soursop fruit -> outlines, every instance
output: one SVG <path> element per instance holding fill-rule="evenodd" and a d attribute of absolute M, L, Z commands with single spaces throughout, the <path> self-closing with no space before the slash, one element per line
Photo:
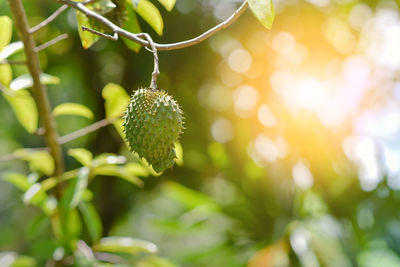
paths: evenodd
<path fill-rule="evenodd" d="M 176 156 L 174 148 L 174 144 L 178 139 L 183 129 L 183 114 L 177 102 L 163 90 L 157 90 L 146 88 L 141 88 L 132 94 L 124 119 L 124 131 L 131 151 L 135 152 L 142 158 L 146 159 L 148 163 L 152 165 L 155 171 L 161 172 L 173 166 Z"/>

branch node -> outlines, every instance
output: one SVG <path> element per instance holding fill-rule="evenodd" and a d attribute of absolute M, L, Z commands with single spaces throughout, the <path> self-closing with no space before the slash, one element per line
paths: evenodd
<path fill-rule="evenodd" d="M 91 33 L 99 36 L 104 38 L 116 41 L 118 40 L 118 35 L 115 31 L 113 35 L 111 35 L 105 34 L 95 30 L 89 28 L 84 26 L 81 26 L 82 30 L 83 31 L 87 31 Z"/>

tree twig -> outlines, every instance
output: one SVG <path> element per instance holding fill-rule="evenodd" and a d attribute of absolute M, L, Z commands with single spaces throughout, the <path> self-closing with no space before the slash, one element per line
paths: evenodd
<path fill-rule="evenodd" d="M 100 32 L 89 28 L 84 26 L 81 26 L 82 31 L 87 31 L 92 33 L 96 35 L 98 35 L 104 38 L 116 41 L 117 39 L 118 41 L 118 34 L 116 33 L 115 32 L 113 36 L 106 34 Z"/>
<path fill-rule="evenodd" d="M 62 34 L 58 36 L 43 44 L 39 46 L 35 47 L 34 52 L 39 52 L 55 44 L 60 41 L 65 39 L 69 37 L 68 34 Z"/>
<path fill-rule="evenodd" d="M 35 47 L 35 42 L 29 32 L 29 27 L 26 14 L 23 6 L 21 0 L 8 0 L 9 4 L 15 20 L 15 25 L 24 44 L 24 48 L 26 57 L 27 65 L 33 81 L 33 88 L 35 99 L 37 102 L 39 113 L 43 121 L 45 130 L 45 137 L 48 148 L 49 146 L 50 153 L 54 160 L 55 166 L 54 176 L 61 177 L 61 175 L 64 171 L 64 164 L 61 147 L 57 142 L 58 136 L 53 115 L 52 114 L 46 88 L 40 81 L 40 75 L 42 72 L 37 53 L 34 51 Z M 61 197 L 62 190 L 61 183 L 57 187 L 57 197 Z"/>
<path fill-rule="evenodd" d="M 150 44 L 151 48 L 150 52 L 154 53 L 153 54 L 154 60 L 154 69 L 152 75 L 151 83 L 149 88 L 154 90 L 158 90 L 157 80 L 160 73 L 159 68 L 159 60 L 156 46 L 149 34 L 145 33 L 141 33 L 137 35 L 140 37 L 143 37 L 147 39 L 147 40 Z"/>
<path fill-rule="evenodd" d="M 168 44 L 162 44 L 154 43 L 155 47 L 160 51 L 180 49 L 191 46 L 195 45 L 207 39 L 218 32 L 228 27 L 242 15 L 248 6 L 247 1 L 245 1 L 230 17 L 221 23 L 200 35 L 192 39 L 180 42 Z M 71 7 L 100 22 L 109 28 L 113 32 L 119 35 L 135 42 L 143 46 L 151 48 L 149 42 L 139 37 L 139 34 L 132 33 L 121 28 L 116 25 L 109 20 L 84 6 L 83 3 L 75 2 L 71 0 L 56 0 Z"/>
<path fill-rule="evenodd" d="M 51 15 L 44 20 L 40 23 L 30 29 L 29 28 L 29 33 L 32 34 L 45 27 L 50 23 L 53 21 L 70 6 L 67 5 L 65 4 L 59 8 Z M 82 3 L 84 4 L 85 5 L 98 1 L 99 0 L 88 0 Z"/>
<path fill-rule="evenodd" d="M 104 119 L 90 125 L 86 127 L 73 132 L 58 138 L 58 143 L 60 144 L 64 144 L 74 140 L 78 138 L 89 134 L 93 132 L 110 124 L 116 120 Z"/>
<path fill-rule="evenodd" d="M 54 20 L 64 11 L 68 8 L 68 5 L 63 4 L 60 8 L 59 8 L 51 15 L 47 18 L 37 25 L 29 29 L 29 34 L 32 34 L 36 32 L 46 26 Z"/>

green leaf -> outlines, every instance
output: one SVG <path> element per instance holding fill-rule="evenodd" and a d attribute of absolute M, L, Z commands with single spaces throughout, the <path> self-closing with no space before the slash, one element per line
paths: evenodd
<path fill-rule="evenodd" d="M 102 224 L 99 216 L 94 206 L 89 202 L 87 202 L 83 201 L 79 203 L 78 207 L 84 221 L 87 227 L 88 232 L 92 242 L 96 242 L 101 238 L 102 234 Z"/>
<path fill-rule="evenodd" d="M 85 167 L 82 167 L 78 173 L 76 180 L 75 178 L 74 188 L 71 199 L 68 205 L 69 209 L 72 209 L 76 207 L 79 203 L 88 184 L 88 180 L 90 172 L 89 168 Z"/>
<path fill-rule="evenodd" d="M 8 45 L 11 39 L 12 33 L 12 20 L 7 16 L 0 16 L 0 51 L 7 45 Z"/>
<path fill-rule="evenodd" d="M 268 29 L 270 29 L 274 20 L 275 14 L 275 13 L 272 0 L 247 0 L 248 3 L 253 13 L 261 23 L 264 26 Z"/>
<path fill-rule="evenodd" d="M 163 258 L 156 256 L 152 255 L 150 256 L 145 258 L 139 262 L 138 263 L 136 266 L 139 267 L 177 267 L 179 266 L 175 264 L 164 258 Z"/>
<path fill-rule="evenodd" d="M 96 156 L 93 162 L 93 166 L 97 167 L 103 165 L 111 165 L 122 164 L 126 163 L 126 159 L 124 156 L 120 156 L 112 153 L 103 153 L 97 156 Z"/>
<path fill-rule="evenodd" d="M 130 99 L 128 95 L 122 87 L 116 84 L 110 83 L 103 88 L 102 95 L 105 100 L 105 103 L 106 117 L 111 119 L 116 118 L 118 118 L 122 116 L 128 105 Z"/>
<path fill-rule="evenodd" d="M 47 196 L 41 189 L 41 184 L 39 183 L 34 183 L 25 193 L 23 199 L 24 204 L 27 205 L 32 203 L 33 204 L 38 204 L 45 200 L 45 199 Z"/>
<path fill-rule="evenodd" d="M 5 85 L 3 86 L 8 86 L 10 83 L 12 79 L 12 70 L 10 65 L 8 64 L 1 64 L 0 67 L 0 84 Z"/>
<path fill-rule="evenodd" d="M 29 184 L 28 178 L 26 175 L 15 173 L 5 173 L 3 179 L 8 182 L 12 184 L 24 192 L 26 192 L 31 186 L 30 182 Z"/>
<path fill-rule="evenodd" d="M 133 33 L 137 33 L 141 32 L 141 29 L 133 6 L 132 3 L 128 2 L 126 4 L 126 17 L 127 19 L 124 24 L 123 29 Z M 139 52 L 141 45 L 125 38 L 122 38 L 128 48 L 136 52 Z"/>
<path fill-rule="evenodd" d="M 53 213 L 57 206 L 57 200 L 52 196 L 48 196 L 43 189 L 42 184 L 40 183 L 36 183 L 32 185 L 30 185 L 30 186 L 26 191 L 23 196 L 23 201 L 25 205 L 31 204 L 41 208 L 45 214 L 49 215 Z"/>
<path fill-rule="evenodd" d="M 107 118 L 114 119 L 122 116 L 126 109 L 128 105 L 129 101 L 129 97 L 123 88 L 117 84 L 109 83 L 103 88 L 102 95 L 105 100 L 105 104 L 106 116 Z M 123 125 L 122 127 L 123 121 L 122 119 L 118 119 L 113 122 L 114 126 L 124 140 Z"/>
<path fill-rule="evenodd" d="M 143 182 L 133 173 L 132 173 L 130 169 L 125 168 L 125 166 L 108 165 L 105 165 L 94 168 L 93 171 L 94 175 L 115 176 L 123 179 L 138 186 L 142 186 Z"/>
<path fill-rule="evenodd" d="M 21 124 L 28 132 L 32 134 L 36 132 L 38 125 L 38 113 L 35 100 L 33 98 L 27 90 L 20 90 L 15 92 L 11 95 L 5 94 L 2 95 L 11 106 L 18 120 Z"/>
<path fill-rule="evenodd" d="M 0 60 L 3 60 L 7 58 L 15 53 L 19 52 L 19 51 L 23 50 L 24 46 L 22 41 L 16 41 L 18 42 L 14 42 L 6 46 L 1 50 L 0 51 Z"/>
<path fill-rule="evenodd" d="M 91 152 L 83 148 L 77 148 L 73 149 L 69 149 L 67 154 L 74 158 L 84 166 L 90 166 L 93 159 L 93 156 Z"/>
<path fill-rule="evenodd" d="M 161 15 L 159 11 L 150 1 L 146 0 L 140 0 L 138 4 L 137 5 L 136 10 L 139 15 L 155 30 L 157 34 L 161 36 L 163 32 L 163 20 Z"/>
<path fill-rule="evenodd" d="M 14 79 L 10 84 L 10 89 L 14 91 L 29 88 L 33 86 L 33 81 L 32 77 L 28 74 L 24 74 Z M 57 77 L 44 73 L 43 72 L 40 76 L 40 80 L 42 84 L 59 84 L 61 80 Z"/>
<path fill-rule="evenodd" d="M 138 163 L 129 163 L 125 165 L 125 167 L 128 172 L 133 174 L 137 176 L 146 177 L 150 175 L 150 173 L 149 169 L 142 165 Z"/>
<path fill-rule="evenodd" d="M 44 151 L 34 151 L 27 149 L 19 149 L 14 152 L 14 155 L 20 157 L 24 160 L 28 161 L 30 169 L 33 171 L 40 171 L 45 174 L 47 175 L 51 175 L 54 171 L 54 163 L 53 159 L 49 153 L 50 152 Z"/>
<path fill-rule="evenodd" d="M 182 145 L 178 142 L 176 142 L 175 145 L 175 151 L 176 155 L 175 162 L 178 166 L 182 166 L 184 164 L 183 159 L 183 150 Z"/>
<path fill-rule="evenodd" d="M 100 37 L 87 31 L 82 31 L 82 26 L 89 27 L 87 28 L 95 29 L 94 25 L 91 22 L 89 18 L 82 13 L 78 11 L 76 11 L 76 15 L 78 27 L 78 31 L 81 41 L 82 46 L 85 50 L 89 48 L 96 42 L 100 39 Z"/>
<path fill-rule="evenodd" d="M 85 117 L 89 119 L 93 119 L 94 115 L 92 111 L 87 107 L 81 104 L 73 103 L 64 103 L 55 107 L 53 111 L 54 116 L 65 115 L 75 115 Z"/>
<path fill-rule="evenodd" d="M 170 12 L 173 8 L 176 2 L 176 0 L 158 0 L 166 9 L 166 10 Z"/>
<path fill-rule="evenodd" d="M 37 266 L 37 263 L 35 259 L 31 257 L 23 255 L 22 255 L 15 259 L 15 261 L 9 266 L 12 267 L 33 267 Z"/>
<path fill-rule="evenodd" d="M 197 207 L 201 205 L 208 207 L 211 210 L 217 210 L 217 205 L 212 200 L 205 195 L 201 193 L 195 191 L 189 188 L 174 182 L 168 182 L 164 185 L 163 190 L 167 196 L 186 206 L 190 209 Z"/>
<path fill-rule="evenodd" d="M 95 12 L 103 15 L 109 12 L 115 8 L 118 7 L 110 0 L 100 0 L 95 2 L 89 6 L 91 10 L 95 11 Z"/>
<path fill-rule="evenodd" d="M 92 247 L 96 251 L 116 253 L 124 253 L 137 254 L 142 252 L 149 253 L 155 253 L 159 250 L 156 245 L 150 242 L 143 240 L 134 238 L 126 237 L 107 237 L 101 239 L 98 244 Z"/>

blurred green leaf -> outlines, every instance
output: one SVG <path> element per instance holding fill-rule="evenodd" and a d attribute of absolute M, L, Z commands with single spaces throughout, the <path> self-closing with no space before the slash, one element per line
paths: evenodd
<path fill-rule="evenodd" d="M 93 165 L 97 167 L 103 165 L 110 165 L 121 164 L 126 163 L 126 159 L 124 156 L 120 156 L 112 153 L 103 153 L 95 157 L 93 164 Z"/>
<path fill-rule="evenodd" d="M 178 166 L 183 166 L 184 162 L 183 161 L 183 150 L 182 145 L 178 142 L 176 142 L 175 145 L 175 151 L 176 155 L 175 162 Z"/>
<path fill-rule="evenodd" d="M 12 79 L 12 70 L 10 65 L 8 64 L 1 64 L 0 67 L 0 84 L 5 85 L 3 86 L 8 86 L 10 83 Z"/>
<path fill-rule="evenodd" d="M 126 167 L 124 166 L 108 165 L 105 165 L 94 168 L 93 171 L 94 175 L 115 176 L 123 179 L 138 186 L 143 186 L 143 181 L 140 180 L 135 174 L 131 172 L 131 169 L 124 168 Z"/>
<path fill-rule="evenodd" d="M 357 257 L 358 266 L 363 267 L 372 267 L 381 266 L 396 267 L 400 267 L 400 259 L 399 255 L 395 253 L 395 252 L 388 248 L 376 248 L 374 249 L 366 250 L 361 252 Z"/>
<path fill-rule="evenodd" d="M 52 196 L 48 196 L 42 188 L 41 184 L 39 183 L 30 184 L 28 181 L 29 186 L 23 181 L 23 177 L 18 177 L 13 174 L 12 176 L 7 178 L 11 179 L 12 184 L 13 183 L 23 191 L 25 192 L 23 196 L 23 200 L 25 205 L 31 204 L 36 206 L 42 209 L 45 214 L 49 215 L 53 213 L 57 205 L 57 200 Z"/>
<path fill-rule="evenodd" d="M 68 211 L 67 210 L 68 216 L 68 221 L 67 219 L 68 225 L 67 224 L 68 229 L 68 238 L 73 241 L 75 241 L 79 238 L 82 231 L 82 224 L 77 209 L 73 209 Z"/>
<path fill-rule="evenodd" d="M 97 212 L 94 206 L 89 202 L 83 201 L 79 203 L 78 207 L 80 212 L 81 212 L 83 220 L 85 223 L 92 242 L 96 242 L 101 238 L 102 234 L 102 225 L 100 217 Z"/>
<path fill-rule="evenodd" d="M 4 97 L 11 106 L 18 120 L 21 124 L 28 132 L 32 134 L 36 132 L 38 124 L 38 113 L 35 101 L 31 95 L 27 90 L 20 90 L 15 92 L 11 95 L 3 94 Z"/>
<path fill-rule="evenodd" d="M 166 10 L 170 12 L 173 8 L 176 2 L 176 0 L 158 0 L 166 9 Z"/>
<path fill-rule="evenodd" d="M 61 200 L 58 212 L 51 217 L 52 221 L 53 231 L 58 239 L 62 239 L 65 244 L 73 245 L 79 238 L 82 231 L 82 225 L 78 211 L 75 208 L 71 209 L 70 207 L 71 199 L 73 198 L 76 186 L 76 180 L 69 183 L 67 187 Z"/>
<path fill-rule="evenodd" d="M 109 12 L 115 8 L 117 6 L 110 0 L 100 0 L 93 3 L 89 6 L 90 8 L 91 9 L 97 13 L 101 14 L 105 14 Z"/>
<path fill-rule="evenodd" d="M 138 4 L 137 5 L 136 10 L 139 15 L 155 30 L 157 34 L 161 36 L 163 32 L 163 20 L 161 15 L 159 11 L 150 1 L 146 0 L 140 0 Z"/>
<path fill-rule="evenodd" d="M 24 46 L 22 41 L 16 41 L 18 42 L 14 42 L 6 46 L 1 50 L 0 51 L 0 60 L 3 60 L 16 53 L 22 50 L 23 50 Z"/>
<path fill-rule="evenodd" d="M 166 195 L 184 205 L 188 208 L 191 209 L 201 205 L 205 205 L 212 210 L 218 209 L 216 205 L 210 198 L 203 194 L 174 182 L 168 182 L 163 185 L 163 190 Z"/>
<path fill-rule="evenodd" d="M 150 175 L 151 174 L 149 170 L 149 169 L 142 165 L 138 163 L 134 163 L 130 162 L 132 163 L 127 163 L 125 166 L 126 171 L 133 174 L 136 176 L 146 177 Z"/>
<path fill-rule="evenodd" d="M 11 39 L 12 33 L 12 20 L 7 16 L 0 16 L 0 33 L 1 31 L 0 38 L 0 51 L 2 51 L 5 46 L 8 45 Z"/>
<path fill-rule="evenodd" d="M 82 164 L 84 166 L 90 166 L 93 159 L 93 156 L 91 152 L 83 148 L 72 148 L 74 149 L 69 149 L 67 153 L 72 157 Z"/>
<path fill-rule="evenodd" d="M 31 185 L 28 180 L 28 177 L 25 175 L 17 173 L 5 173 L 3 179 L 8 182 L 12 184 L 24 192 L 28 190 L 31 186 Z"/>
<path fill-rule="evenodd" d="M 96 42 L 100 39 L 100 37 L 87 31 L 82 31 L 82 26 L 84 26 L 88 28 L 97 30 L 91 22 L 89 18 L 87 17 L 82 13 L 78 11 L 76 11 L 76 15 L 78 27 L 78 31 L 80 38 L 82 46 L 85 50 L 89 48 Z"/>
<path fill-rule="evenodd" d="M 43 201 L 44 201 L 47 196 L 46 195 L 41 189 L 41 184 L 39 183 L 34 183 L 25 193 L 23 199 L 25 205 L 31 204 L 37 204 Z"/>
<path fill-rule="evenodd" d="M 127 1 L 126 6 L 126 19 L 127 19 L 124 24 L 123 29 L 133 33 L 137 33 L 141 32 L 141 29 L 133 6 L 131 2 Z M 139 52 L 141 45 L 133 41 L 123 38 L 123 40 L 129 49 L 130 49 L 136 52 Z"/>
<path fill-rule="evenodd" d="M 51 226 L 49 217 L 45 215 L 41 215 L 37 217 L 30 223 L 30 224 L 27 230 L 27 239 L 31 241 L 37 239 L 37 238 L 45 233 L 46 233 L 46 229 L 47 229 Z"/>
<path fill-rule="evenodd" d="M 156 245 L 150 242 L 143 240 L 134 238 L 126 237 L 107 237 L 101 239 L 98 244 L 94 245 L 93 248 L 96 251 L 108 252 L 113 253 L 124 253 L 137 254 L 142 252 L 149 253 L 155 253 L 159 250 Z"/>
<path fill-rule="evenodd" d="M 106 117 L 110 119 L 114 119 L 122 116 L 128 105 L 130 98 L 122 87 L 116 84 L 110 83 L 103 88 L 102 95 L 105 100 Z M 123 119 L 118 119 L 113 122 L 114 126 L 122 138 L 124 139 L 123 126 Z"/>
<path fill-rule="evenodd" d="M 113 118 L 117 118 L 122 116 L 128 105 L 130 99 L 128 95 L 122 87 L 116 84 L 110 83 L 103 88 L 102 95 L 105 100 L 105 103 L 106 117 L 111 119 Z"/>
<path fill-rule="evenodd" d="M 51 175 L 54 171 L 54 163 L 53 159 L 49 153 L 50 152 L 44 151 L 38 151 L 27 149 L 19 149 L 14 152 L 15 155 L 23 159 L 24 160 L 28 161 L 30 169 L 33 171 L 40 171 L 45 174 L 47 175 Z"/>
<path fill-rule="evenodd" d="M 74 189 L 72 194 L 71 199 L 67 207 L 71 209 L 75 208 L 79 203 L 81 200 L 83 194 L 86 189 L 88 182 L 90 171 L 90 169 L 86 167 L 82 167 L 79 171 L 77 177 L 74 181 Z"/>
<path fill-rule="evenodd" d="M 164 258 L 163 258 L 156 256 L 150 256 L 145 258 L 136 264 L 137 267 L 176 267 L 179 266 L 175 264 Z"/>
<path fill-rule="evenodd" d="M 11 90 L 15 91 L 32 87 L 33 85 L 33 81 L 32 77 L 28 74 L 24 74 L 20 76 L 11 81 L 10 86 L 9 86 Z M 40 80 L 42 84 L 59 84 L 61 80 L 57 77 L 44 73 L 43 72 L 40 76 Z"/>
<path fill-rule="evenodd" d="M 248 3 L 253 13 L 261 23 L 264 26 L 268 29 L 270 29 L 274 20 L 275 14 L 275 13 L 272 0 L 247 0 Z"/>
<path fill-rule="evenodd" d="M 23 255 L 19 256 L 14 260 L 12 264 L 9 265 L 9 267 L 33 267 L 37 266 L 37 263 L 35 259 L 31 257 Z"/>
<path fill-rule="evenodd" d="M 93 119 L 94 115 L 92 111 L 87 107 L 81 104 L 73 103 L 64 103 L 55 107 L 53 111 L 54 116 L 65 115 L 76 115 L 88 118 L 89 119 Z"/>

